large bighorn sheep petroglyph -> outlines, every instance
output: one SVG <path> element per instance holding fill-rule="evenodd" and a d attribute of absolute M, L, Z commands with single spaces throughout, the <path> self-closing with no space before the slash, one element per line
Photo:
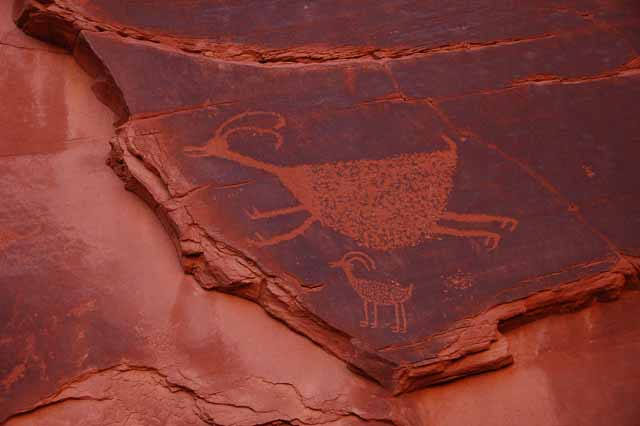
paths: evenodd
<path fill-rule="evenodd" d="M 437 235 L 473 238 L 483 238 L 490 251 L 499 245 L 501 237 L 498 233 L 482 229 L 461 229 L 440 225 L 440 221 L 464 223 L 498 223 L 502 228 L 514 231 L 518 221 L 508 217 L 480 214 L 462 214 L 446 211 L 447 202 L 451 191 L 458 161 L 457 145 L 449 136 L 441 134 L 447 148 L 431 152 L 402 154 L 384 159 L 341 161 L 331 163 L 282 166 L 261 161 L 234 151 L 230 148 L 229 137 L 240 133 L 273 138 L 277 150 L 282 145 L 283 139 L 279 131 L 285 124 L 284 116 L 273 112 L 252 111 L 236 115 L 223 122 L 209 141 L 204 146 L 187 146 L 184 153 L 193 157 L 218 157 L 274 174 L 299 202 L 296 206 L 263 212 L 256 210 L 249 212 L 251 219 L 263 219 L 305 211 L 310 214 L 302 224 L 290 231 L 270 238 L 263 238 L 258 233 L 252 243 L 258 246 L 269 246 L 296 238 L 317 222 L 349 237 L 365 247 L 383 250 L 414 246 Z M 247 125 L 256 117 L 273 119 L 272 125 Z"/>

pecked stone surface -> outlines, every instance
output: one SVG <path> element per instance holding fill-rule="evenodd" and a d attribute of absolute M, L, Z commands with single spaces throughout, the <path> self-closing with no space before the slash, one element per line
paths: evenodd
<path fill-rule="evenodd" d="M 276 1 L 266 11 L 246 1 L 239 7 L 226 2 L 126 3 L 105 1 L 18 2 L 16 20 L 28 33 L 68 48 L 96 82 L 95 91 L 119 116 L 117 135 L 112 141 L 111 167 L 154 209 L 172 235 L 184 268 L 203 287 L 234 293 L 259 303 L 266 311 L 396 393 L 509 364 L 513 359 L 497 326 L 507 319 L 578 308 L 595 299 L 614 299 L 639 273 L 633 259 L 640 246 L 633 160 L 638 153 L 637 100 L 640 74 L 636 41 L 640 16 L 634 4 L 549 1 L 510 9 L 454 2 L 438 13 L 410 2 L 387 2 L 363 13 L 355 3 L 292 7 Z M 485 11 L 484 18 L 468 25 L 471 11 Z M 197 10 L 193 20 L 178 19 L 185 10 Z"/>

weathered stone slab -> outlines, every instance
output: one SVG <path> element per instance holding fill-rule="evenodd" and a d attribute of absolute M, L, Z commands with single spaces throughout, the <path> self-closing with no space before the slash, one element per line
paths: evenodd
<path fill-rule="evenodd" d="M 630 167 L 618 166 L 623 157 L 636 158 L 633 99 L 639 83 L 637 56 L 628 37 L 594 24 L 584 13 L 550 4 L 503 9 L 482 3 L 487 19 L 462 30 L 470 6 L 454 3 L 437 13 L 415 4 L 392 2 L 355 15 L 349 3 L 333 7 L 331 17 L 278 3 L 263 11 L 246 1 L 240 9 L 225 2 L 188 2 L 200 12 L 186 25 L 172 3 L 126 5 L 115 2 L 63 2 L 46 5 L 30 2 L 18 20 L 26 31 L 72 48 L 78 61 L 98 80 L 97 93 L 121 115 L 109 165 L 160 215 L 173 237 L 185 268 L 204 287 L 235 293 L 252 300 L 359 371 L 398 392 L 509 364 L 512 358 L 496 327 L 504 320 L 582 306 L 595 298 L 615 298 L 635 270 L 622 254 L 635 252 L 639 239 L 635 218 L 614 216 L 622 202 L 634 211 L 634 201 L 626 199 L 633 178 Z M 614 212 L 597 208 L 604 194 L 614 194 Z M 615 130 L 592 117 L 599 112 L 620 124 Z M 613 114 L 623 104 L 629 117 Z M 342 17 L 353 25 L 341 32 L 342 24 Z"/>
<path fill-rule="evenodd" d="M 346 370 L 342 362 L 266 315 L 256 304 L 216 292 L 206 292 L 182 270 L 169 237 L 148 207 L 126 190 L 105 161 L 114 132 L 113 115 L 91 92 L 93 81 L 68 54 L 27 36 L 12 24 L 6 2 L 0 2 L 0 167 L 0 395 L 0 425 L 63 425 L 102 426 L 111 424 L 183 426 L 216 424 L 241 426 L 294 424 L 379 425 L 415 426 L 420 425 L 411 402 L 393 397 L 387 390 Z"/>

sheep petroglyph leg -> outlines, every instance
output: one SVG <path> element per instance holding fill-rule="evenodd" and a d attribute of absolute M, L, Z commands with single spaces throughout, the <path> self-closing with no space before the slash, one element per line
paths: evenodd
<path fill-rule="evenodd" d="M 401 316 L 402 314 L 403 327 L 401 331 L 402 333 L 406 333 L 407 331 L 407 323 L 406 310 L 403 302 L 400 304 Z"/>
<path fill-rule="evenodd" d="M 255 207 L 250 210 L 246 210 L 247 215 L 253 220 L 258 219 L 272 218 L 274 217 L 291 214 L 303 211 L 309 211 L 306 207 L 302 205 L 292 207 L 272 210 L 263 212 L 255 208 Z"/>
<path fill-rule="evenodd" d="M 369 321 L 368 302 L 366 299 L 363 299 L 364 319 L 364 320 L 360 322 L 360 326 L 363 327 L 369 327 L 370 323 Z"/>
<path fill-rule="evenodd" d="M 438 235 L 444 235 L 460 237 L 471 238 L 476 237 L 485 238 L 485 244 L 490 251 L 495 249 L 498 245 L 501 239 L 500 235 L 493 232 L 482 230 L 467 229 L 463 230 L 436 225 L 434 225 L 432 229 L 433 234 Z"/>
<path fill-rule="evenodd" d="M 371 325 L 372 328 L 377 328 L 378 326 L 378 304 L 374 302 L 373 304 L 374 320 L 372 324 Z"/>
<path fill-rule="evenodd" d="M 490 223 L 494 222 L 499 224 L 501 228 L 507 229 L 510 231 L 514 231 L 518 224 L 517 220 L 509 217 L 481 214 L 462 214 L 445 211 L 441 214 L 441 219 L 452 221 L 470 223 Z"/>
<path fill-rule="evenodd" d="M 276 236 L 268 239 L 263 237 L 258 233 L 254 234 L 256 238 L 252 239 L 248 239 L 248 242 L 253 245 L 259 247 L 263 247 L 277 244 L 286 241 L 293 239 L 305 232 L 310 226 L 318 220 L 315 216 L 310 216 L 299 226 L 288 232 Z"/>
<path fill-rule="evenodd" d="M 401 331 L 400 320 L 399 304 L 394 304 L 395 320 L 395 325 L 392 329 L 392 331 L 397 333 Z"/>

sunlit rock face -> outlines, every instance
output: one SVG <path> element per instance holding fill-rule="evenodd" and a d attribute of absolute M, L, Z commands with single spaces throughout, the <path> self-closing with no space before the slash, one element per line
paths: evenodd
<path fill-rule="evenodd" d="M 0 164 L 0 293 L 0 421 L 9 425 L 52 424 L 274 425 L 383 423 L 397 425 L 612 424 L 634 425 L 640 415 L 632 396 L 640 384 L 640 328 L 636 324 L 640 245 L 640 218 L 635 161 L 639 154 L 640 8 L 633 2 L 547 1 L 521 5 L 451 2 L 441 6 L 394 0 L 364 6 L 357 2 L 212 1 L 128 2 L 106 0 L 4 1 L 0 7 Z"/>

